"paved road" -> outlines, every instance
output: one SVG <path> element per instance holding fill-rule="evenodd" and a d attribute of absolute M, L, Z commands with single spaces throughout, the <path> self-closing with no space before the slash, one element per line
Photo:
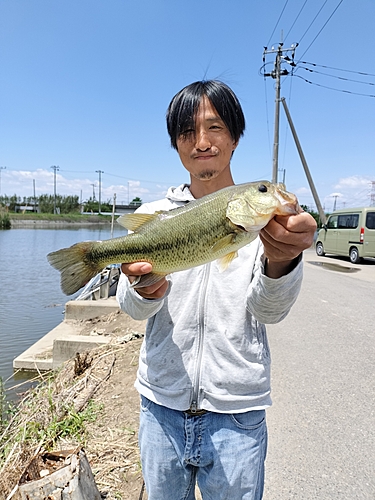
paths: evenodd
<path fill-rule="evenodd" d="M 305 278 L 300 296 L 291 313 L 281 324 L 268 326 L 268 331 L 273 363 L 273 407 L 268 410 L 269 448 L 264 500 L 336 500 L 352 500 L 356 499 L 375 500 L 375 259 L 360 265 L 352 265 L 349 260 L 330 257 L 319 258 L 312 249 L 305 253 Z M 345 268 L 359 269 L 357 273 L 340 272 L 323 267 L 322 263 L 339 265 Z"/>

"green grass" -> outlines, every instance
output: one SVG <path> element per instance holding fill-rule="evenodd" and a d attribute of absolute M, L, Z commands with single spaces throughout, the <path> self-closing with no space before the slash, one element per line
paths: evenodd
<path fill-rule="evenodd" d="M 27 213 L 9 213 L 10 220 L 30 220 L 41 221 L 45 220 L 50 221 L 75 222 L 93 222 L 91 223 L 100 222 L 111 222 L 111 217 L 107 215 L 106 216 L 100 215 L 84 215 L 76 213 L 66 214 L 59 214 L 61 215 L 53 214 Z"/>
<path fill-rule="evenodd" d="M 59 440 L 69 439 L 84 445 L 88 437 L 85 424 L 95 421 L 103 406 L 91 399 L 82 411 L 76 411 L 73 403 L 65 404 L 57 403 L 58 397 L 55 392 L 56 388 L 54 382 L 55 372 L 38 387 L 30 390 L 26 398 L 21 401 L 17 408 L 11 408 L 5 400 L 2 382 L 0 377 L 0 408 L 1 412 L 0 429 L 0 471 L 9 453 L 18 445 L 24 448 L 33 448 L 37 445 L 41 445 L 47 450 L 52 449 Z"/>

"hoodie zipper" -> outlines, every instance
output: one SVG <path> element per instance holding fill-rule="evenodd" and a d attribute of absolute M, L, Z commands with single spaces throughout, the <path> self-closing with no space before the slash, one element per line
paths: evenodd
<path fill-rule="evenodd" d="M 197 361 L 195 369 L 194 378 L 192 398 L 190 406 L 190 410 L 193 414 L 199 410 L 199 393 L 201 369 L 202 362 L 203 348 L 203 343 L 205 328 L 205 307 L 206 295 L 210 270 L 210 263 L 204 266 L 204 272 L 202 282 L 200 289 L 199 301 L 198 306 L 198 346 Z"/>

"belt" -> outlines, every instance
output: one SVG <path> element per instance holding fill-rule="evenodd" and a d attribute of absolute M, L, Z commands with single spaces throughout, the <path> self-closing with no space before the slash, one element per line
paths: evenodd
<path fill-rule="evenodd" d="M 208 410 L 201 409 L 193 411 L 193 410 L 190 409 L 183 412 L 189 417 L 200 416 L 205 414 L 208 413 Z"/>

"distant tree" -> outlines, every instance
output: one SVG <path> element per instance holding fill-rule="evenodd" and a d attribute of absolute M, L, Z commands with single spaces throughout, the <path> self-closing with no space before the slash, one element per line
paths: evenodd
<path fill-rule="evenodd" d="M 83 211 L 86 212 L 91 212 L 98 213 L 99 211 L 99 202 L 91 197 L 90 197 L 88 201 L 86 201 L 83 205 Z M 102 202 L 100 207 L 100 211 L 103 212 L 111 212 L 112 210 L 112 204 L 110 200 L 107 200 L 107 202 Z"/>
<path fill-rule="evenodd" d="M 321 228 L 322 224 L 319 213 L 310 209 L 308 209 L 310 208 L 306 205 L 301 204 L 301 208 L 306 212 L 310 214 L 315 220 L 319 228 L 320 226 Z"/>
<path fill-rule="evenodd" d="M 79 196 L 66 196 L 56 195 L 56 207 L 59 211 L 60 214 L 66 214 L 70 213 L 79 212 L 80 205 L 79 204 Z M 55 199 L 54 195 L 42 194 L 37 200 L 39 207 L 41 213 L 54 213 Z"/>

